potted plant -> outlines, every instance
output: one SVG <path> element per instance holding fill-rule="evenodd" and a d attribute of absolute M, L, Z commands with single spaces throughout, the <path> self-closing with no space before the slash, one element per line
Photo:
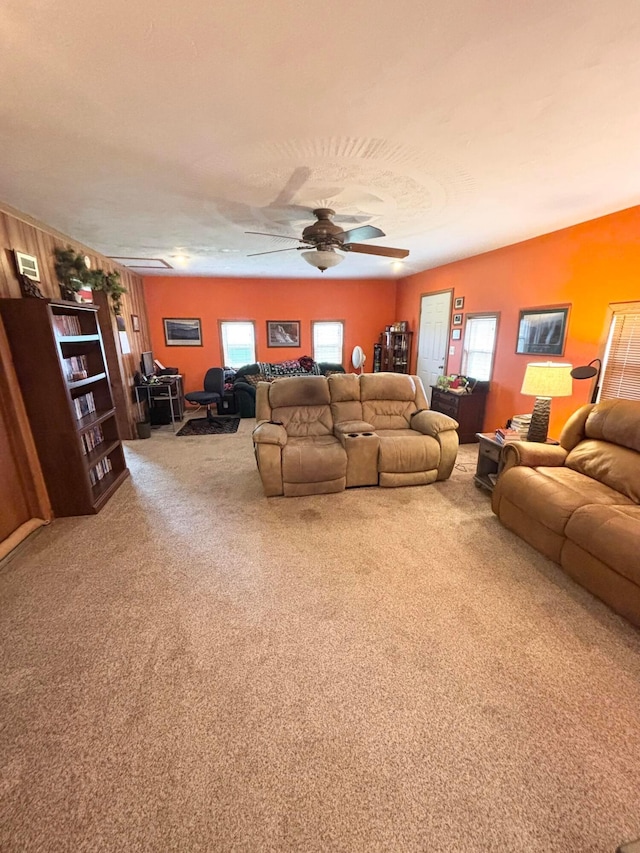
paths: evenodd
<path fill-rule="evenodd" d="M 54 266 L 59 283 L 62 298 L 69 301 L 77 301 L 77 294 L 82 287 L 86 285 L 86 275 L 89 271 L 82 255 L 75 253 L 71 246 L 65 249 L 57 247 L 54 252 L 56 260 Z"/>
<path fill-rule="evenodd" d="M 113 309 L 116 316 L 120 315 L 122 310 L 122 295 L 128 292 L 121 282 L 119 270 L 106 273 L 100 268 L 91 270 L 87 264 L 86 256 L 75 252 L 70 246 L 65 249 L 58 247 L 55 250 L 55 271 L 59 281 L 62 297 L 71 301 L 76 300 L 78 291 L 83 287 L 87 287 L 94 291 L 104 292 L 110 297 Z"/>

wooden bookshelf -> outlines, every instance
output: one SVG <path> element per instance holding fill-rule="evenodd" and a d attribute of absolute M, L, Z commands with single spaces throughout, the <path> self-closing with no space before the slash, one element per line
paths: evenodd
<path fill-rule="evenodd" d="M 396 331 L 388 327 L 385 331 L 381 333 L 379 341 L 374 350 L 374 372 L 384 372 L 409 373 L 410 363 L 412 332 L 408 331 Z"/>
<path fill-rule="evenodd" d="M 117 426 L 116 416 L 97 313 L 97 306 L 56 300 L 23 298 L 19 299 L 0 299 L 0 313 L 7 333 L 17 375 L 52 506 L 55 516 L 71 516 L 97 513 L 121 484 L 128 474 Z"/>

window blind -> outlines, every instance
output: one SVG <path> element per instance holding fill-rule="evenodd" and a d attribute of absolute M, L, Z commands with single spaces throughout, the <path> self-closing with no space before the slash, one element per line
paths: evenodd
<path fill-rule="evenodd" d="M 623 307 L 616 307 L 614 311 L 603 371 L 603 377 L 599 399 L 619 398 L 633 400 L 640 400 L 640 303 L 630 303 Z"/>
<path fill-rule="evenodd" d="M 481 381 L 490 381 L 497 324 L 497 315 L 485 315 L 476 317 L 467 317 L 465 329 L 461 370 L 463 375 L 469 376 Z"/>
<path fill-rule="evenodd" d="M 255 333 L 254 324 L 250 322 L 224 321 L 221 325 L 221 331 L 224 366 L 236 368 L 255 362 Z"/>
<path fill-rule="evenodd" d="M 313 357 L 316 362 L 342 363 L 343 357 L 343 321 L 320 321 L 313 323 Z"/>

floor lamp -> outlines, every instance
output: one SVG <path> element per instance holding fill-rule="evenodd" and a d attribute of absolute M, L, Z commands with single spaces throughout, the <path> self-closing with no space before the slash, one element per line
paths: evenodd
<path fill-rule="evenodd" d="M 527 441 L 542 442 L 547 441 L 551 399 L 554 397 L 571 396 L 573 392 L 571 375 L 572 365 L 549 362 L 529 363 L 526 369 L 521 390 L 522 394 L 536 397 L 530 426 L 527 437 Z"/>
<path fill-rule="evenodd" d="M 599 381 L 602 368 L 602 362 L 600 358 L 595 358 L 586 365 L 577 367 L 570 371 L 572 378 L 580 380 L 596 377 L 596 379 L 590 401 L 593 404 L 597 402 L 599 390 Z"/>

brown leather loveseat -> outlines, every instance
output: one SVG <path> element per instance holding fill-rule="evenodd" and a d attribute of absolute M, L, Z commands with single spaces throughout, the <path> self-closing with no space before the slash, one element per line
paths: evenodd
<path fill-rule="evenodd" d="M 608 400 L 598 404 L 581 407 L 567 422 L 560 436 L 560 446 L 516 442 L 504 448 L 505 465 L 492 496 L 492 506 L 502 523 L 538 550 L 559 564 L 577 581 L 635 624 L 640 626 L 640 401 Z"/>
<path fill-rule="evenodd" d="M 445 415 L 429 411 L 421 380 L 415 376 L 381 373 L 377 374 L 337 374 L 330 376 L 291 377 L 258 384 L 256 400 L 257 425 L 253 437 L 259 471 L 266 496 L 293 496 L 337 492 L 348 487 L 370 485 L 393 486 L 425 484 L 449 478 L 456 458 L 458 445 L 457 422 Z"/>

